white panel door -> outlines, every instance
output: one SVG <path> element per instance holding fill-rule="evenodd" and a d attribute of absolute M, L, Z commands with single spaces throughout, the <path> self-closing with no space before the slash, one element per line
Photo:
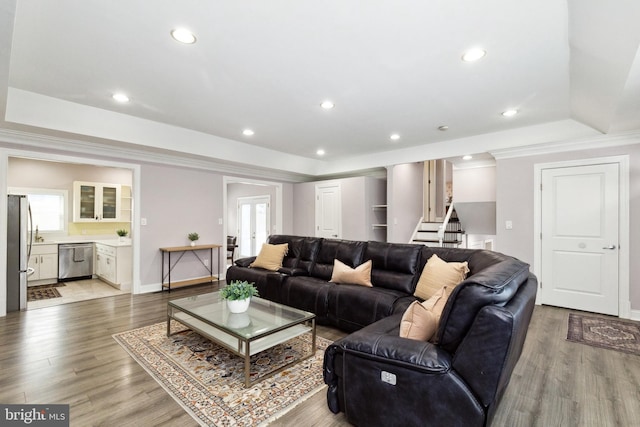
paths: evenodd
<path fill-rule="evenodd" d="M 266 242 L 269 234 L 270 220 L 270 196 L 254 197 L 238 198 L 238 247 L 239 257 L 247 257 L 257 255 L 261 248 L 262 244 Z"/>
<path fill-rule="evenodd" d="M 618 316 L 618 278 L 619 180 L 618 163 L 574 167 L 543 169 L 541 178 L 542 186 L 541 200 L 542 204 L 541 277 L 541 303 L 546 304 Z"/>
<path fill-rule="evenodd" d="M 341 189 L 339 184 L 332 184 L 330 185 L 320 185 L 316 186 L 316 237 L 333 238 L 341 238 Z"/>

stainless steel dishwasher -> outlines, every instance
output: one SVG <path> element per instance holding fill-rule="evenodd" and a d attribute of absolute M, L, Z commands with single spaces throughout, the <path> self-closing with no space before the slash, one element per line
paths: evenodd
<path fill-rule="evenodd" d="M 58 280 L 66 280 L 82 278 L 91 278 L 93 273 L 93 243 L 76 243 L 72 244 L 59 244 L 59 251 Z"/>

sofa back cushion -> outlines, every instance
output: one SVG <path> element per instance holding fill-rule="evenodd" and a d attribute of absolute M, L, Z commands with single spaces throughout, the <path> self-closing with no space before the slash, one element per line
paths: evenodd
<path fill-rule="evenodd" d="M 499 253 L 481 250 L 473 252 L 469 260 L 469 265 L 471 272 L 467 278 L 454 289 L 442 314 L 436 338 L 440 346 L 451 353 L 455 353 L 456 349 L 467 333 L 477 314 L 485 306 L 490 305 L 503 306 L 507 304 L 522 284 L 526 282 L 529 276 L 529 265 L 516 259 Z"/>
<path fill-rule="evenodd" d="M 282 262 L 282 267 L 289 268 L 294 268 L 297 266 L 298 260 L 299 255 L 304 238 L 302 237 L 287 235 L 271 235 L 268 239 L 268 243 L 274 245 L 288 244 L 288 250 Z"/>
<path fill-rule="evenodd" d="M 367 244 L 364 254 L 364 260 L 372 260 L 372 282 L 373 286 L 396 290 L 404 292 L 408 294 L 412 294 L 419 274 L 417 274 L 419 258 L 422 245 L 406 244 L 397 244 L 369 241 Z"/>
<path fill-rule="evenodd" d="M 354 268 L 360 265 L 363 261 L 363 256 L 366 246 L 366 242 L 332 239 L 322 239 L 315 263 L 312 264 L 310 275 L 327 281 L 331 279 L 335 258 L 350 267 Z"/>

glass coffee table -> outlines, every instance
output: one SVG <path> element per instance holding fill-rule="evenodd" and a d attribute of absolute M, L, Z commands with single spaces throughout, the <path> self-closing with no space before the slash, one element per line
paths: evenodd
<path fill-rule="evenodd" d="M 220 298 L 219 291 L 169 301 L 167 308 L 167 336 L 171 336 L 171 323 L 172 319 L 186 326 L 192 330 L 218 344 L 244 359 L 245 388 L 251 386 L 250 371 L 250 356 L 306 333 L 312 333 L 312 344 L 310 353 L 285 365 L 254 381 L 256 383 L 273 375 L 291 365 L 313 356 L 316 350 L 316 333 L 315 314 L 300 310 L 253 296 L 249 308 L 245 313 L 235 314 L 230 312 L 224 299 Z"/>

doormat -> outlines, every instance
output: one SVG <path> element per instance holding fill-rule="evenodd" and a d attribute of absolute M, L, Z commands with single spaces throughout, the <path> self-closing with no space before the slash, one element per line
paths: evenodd
<path fill-rule="evenodd" d="M 114 339 L 202 426 L 246 426 L 265 425 L 281 416 L 325 387 L 323 380 L 323 361 L 324 351 L 331 341 L 317 336 L 315 355 L 249 387 L 244 388 L 244 359 L 233 354 L 207 339 L 190 330 L 179 332 L 170 337 L 166 337 L 166 321 L 157 324 L 113 335 Z M 251 357 L 251 377 L 272 371 L 296 358 L 309 353 L 311 342 L 310 334 L 305 334 Z M 183 326 L 172 322 L 172 331 Z"/>
<path fill-rule="evenodd" d="M 640 322 L 629 321 L 625 321 L 617 319 L 612 319 L 569 313 L 567 340 L 602 348 L 615 350 L 636 355 L 640 355 Z"/>
<path fill-rule="evenodd" d="M 42 285 L 27 287 L 27 302 L 33 301 L 44 300 L 48 299 L 61 297 L 61 295 L 56 288 L 64 286 L 66 285 L 62 283 L 58 283 L 54 284 Z"/>

